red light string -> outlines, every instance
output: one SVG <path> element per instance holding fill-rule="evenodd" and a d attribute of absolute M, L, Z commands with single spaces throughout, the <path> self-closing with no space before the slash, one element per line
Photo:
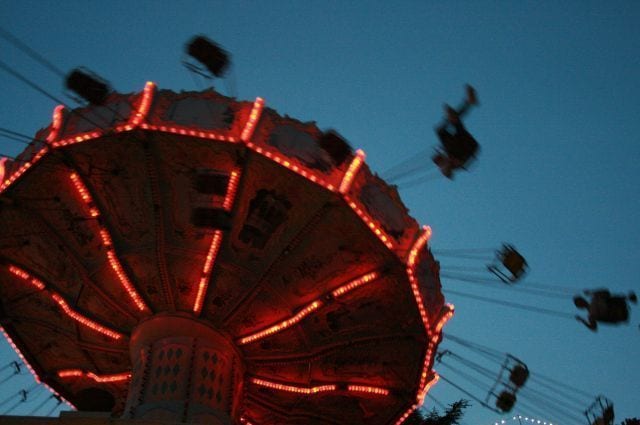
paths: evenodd
<path fill-rule="evenodd" d="M 48 290 L 50 296 L 60 307 L 67 316 L 73 320 L 99 333 L 116 340 L 120 339 L 123 335 L 106 327 L 101 325 L 72 309 L 60 294 L 52 290 Z M 33 287 L 39 290 L 45 290 L 46 286 L 42 281 L 36 278 L 26 271 L 14 265 L 10 264 L 8 268 L 9 272 L 16 276 Z"/>
<path fill-rule="evenodd" d="M 54 109 L 51 127 L 50 126 L 50 131 L 46 139 L 49 144 L 53 143 L 58 140 L 60 133 L 62 125 L 64 109 L 65 109 L 64 105 L 57 105 Z"/>
<path fill-rule="evenodd" d="M 13 274 L 29 284 L 31 286 L 39 290 L 44 290 L 46 286 L 42 281 L 32 276 L 24 270 L 14 265 L 9 265 L 8 271 Z"/>
<path fill-rule="evenodd" d="M 346 385 L 346 386 L 334 383 L 317 386 L 308 387 L 293 385 L 279 383 L 259 378 L 251 378 L 250 380 L 253 384 L 267 388 L 273 389 L 279 391 L 301 394 L 310 395 L 326 392 L 337 392 L 345 390 L 349 392 L 376 395 L 386 396 L 390 394 L 389 390 L 385 388 L 379 387 L 360 385 Z"/>
<path fill-rule="evenodd" d="M 126 372 L 117 374 L 103 375 L 98 375 L 92 372 L 86 372 L 79 369 L 68 369 L 66 370 L 61 370 L 57 372 L 58 377 L 63 378 L 79 378 L 90 379 L 98 383 L 107 383 L 128 381 L 131 377 L 131 372 Z"/>
<path fill-rule="evenodd" d="M 358 149 L 355 156 L 351 162 L 347 170 L 344 175 L 339 188 L 339 193 L 346 194 L 350 189 L 354 179 L 362 165 L 366 157 L 365 153 L 360 149 Z"/>
<path fill-rule="evenodd" d="M 394 250 L 394 245 L 391 238 L 387 235 L 385 231 L 379 226 L 360 208 L 347 194 L 343 195 L 346 202 L 359 217 L 370 229 L 385 245 L 389 250 Z"/>
<path fill-rule="evenodd" d="M 246 143 L 250 142 L 254 132 L 256 126 L 261 116 L 264 106 L 265 102 L 263 98 L 258 97 L 254 102 L 253 106 L 248 119 L 241 133 L 241 140 Z"/>
<path fill-rule="evenodd" d="M 99 233 L 104 246 L 107 252 L 107 258 L 110 265 L 124 289 L 140 311 L 147 311 L 148 308 L 137 291 L 124 270 L 116 254 L 110 234 L 104 226 L 100 225 Z M 95 206 L 93 199 L 86 185 L 77 173 L 71 172 L 69 176 L 78 195 L 86 205 L 92 218 L 96 218 L 101 215 L 99 211 Z"/>
<path fill-rule="evenodd" d="M 103 326 L 70 308 L 66 301 L 58 294 L 54 292 L 52 292 L 51 296 L 56 303 L 60 306 L 64 313 L 75 321 L 95 331 L 115 340 L 121 339 L 123 335 L 115 331 L 109 329 Z"/>
<path fill-rule="evenodd" d="M 205 261 L 200 279 L 198 283 L 196 297 L 193 308 L 193 312 L 197 315 L 201 313 L 212 269 L 219 251 L 222 241 L 223 234 L 221 230 L 215 230 L 213 236 Z M 240 175 L 240 169 L 235 169 L 230 173 L 225 196 L 223 203 L 223 207 L 226 211 L 230 211 L 233 205 L 237 191 Z"/>
<path fill-rule="evenodd" d="M 140 128 L 147 130 L 157 131 L 161 132 L 201 138 L 225 142 L 235 143 L 239 140 L 236 137 L 213 131 L 205 131 L 198 129 L 194 129 L 178 126 L 156 125 L 145 123 L 140 124 Z"/>
<path fill-rule="evenodd" d="M 23 164 L 18 170 L 13 173 L 7 178 L 0 184 L 0 194 L 6 190 L 10 186 L 27 171 L 41 159 L 50 150 L 48 146 L 43 146 L 31 159 Z"/>
<path fill-rule="evenodd" d="M 92 218 L 96 218 L 100 215 L 99 211 L 95 206 L 92 198 L 87 188 L 77 173 L 72 172 L 69 176 L 77 192 L 80 196 L 82 200 L 86 205 L 89 212 L 89 214 Z"/>
<path fill-rule="evenodd" d="M 237 169 L 232 171 L 229 177 L 229 182 L 228 182 L 226 194 L 223 203 L 223 207 L 226 211 L 230 211 L 232 208 L 236 193 L 237 193 L 238 185 L 240 177 L 240 171 Z"/>
<path fill-rule="evenodd" d="M 282 321 L 263 330 L 246 337 L 240 338 L 238 342 L 241 346 L 258 340 L 286 329 L 296 324 L 308 315 L 324 304 L 321 301 L 317 300 L 306 306 L 296 314 L 290 318 Z"/>
<path fill-rule="evenodd" d="M 357 279 L 355 279 L 346 284 L 339 287 L 331 292 L 331 293 L 335 299 L 361 286 L 371 282 L 379 277 L 381 275 L 376 271 L 366 274 Z"/>
<path fill-rule="evenodd" d="M 394 425 L 400 425 L 405 422 L 408 417 L 418 408 L 422 405 L 422 401 L 414 404 L 396 421 Z M 425 391 L 425 395 L 431 387 L 440 379 L 437 373 L 433 373 L 433 378 L 426 384 Z"/>
<path fill-rule="evenodd" d="M 283 320 L 278 323 L 250 335 L 243 337 L 238 340 L 238 344 L 243 345 L 254 342 L 258 340 L 282 331 L 293 326 L 318 309 L 325 304 L 322 300 L 327 297 L 321 297 L 316 300 L 308 304 L 294 315 L 287 319 Z M 378 278 L 381 275 L 377 272 L 370 272 L 339 287 L 332 291 L 331 294 L 335 299 L 361 286 L 371 282 Z"/>
<path fill-rule="evenodd" d="M 426 377 L 433 362 L 433 357 L 435 353 L 437 346 L 441 339 L 441 332 L 442 328 L 454 314 L 454 306 L 449 304 L 445 307 L 446 311 L 441 317 L 436 325 L 433 333 L 430 339 L 425 357 L 423 363 L 420 388 L 418 392 L 417 399 L 418 402 L 421 406 L 429 390 L 434 383 L 426 382 Z"/>
<path fill-rule="evenodd" d="M 391 393 L 388 389 L 380 387 L 360 385 L 347 385 L 347 391 L 352 392 L 371 394 L 387 396 Z"/>
<path fill-rule="evenodd" d="M 131 130 L 131 129 L 139 126 L 146 118 L 149 112 L 153 99 L 155 92 L 156 87 L 155 83 L 149 81 L 145 85 L 139 104 L 136 111 L 129 118 L 128 125 L 125 126 L 125 130 Z"/>
<path fill-rule="evenodd" d="M 428 241 L 432 234 L 432 229 L 428 226 L 423 226 L 423 232 L 414 243 L 409 253 L 406 270 L 414 297 L 427 333 L 430 334 L 430 330 L 429 319 L 425 310 L 417 279 L 415 275 L 415 268 L 418 254 Z"/>
<path fill-rule="evenodd" d="M 210 277 L 211 271 L 219 250 L 222 240 L 222 231 L 216 230 L 214 233 L 205 261 L 203 268 L 202 275 L 198 283 L 198 287 L 196 297 L 193 308 L 194 314 L 200 314 L 202 308 Z"/>
<path fill-rule="evenodd" d="M 433 383 L 427 381 L 430 368 L 432 364 L 435 349 L 441 337 L 441 330 L 444 325 L 453 315 L 453 306 L 447 306 L 447 311 L 440 319 L 433 329 L 431 326 L 430 321 L 420 292 L 419 283 L 415 275 L 415 270 L 419 253 L 425 246 L 432 234 L 432 229 L 428 226 L 423 226 L 423 232 L 414 243 L 409 252 L 407 260 L 407 274 L 415 300 L 429 339 L 428 345 L 423 362 L 418 389 L 418 393 L 416 397 L 419 404 L 422 404 L 423 400 Z"/>

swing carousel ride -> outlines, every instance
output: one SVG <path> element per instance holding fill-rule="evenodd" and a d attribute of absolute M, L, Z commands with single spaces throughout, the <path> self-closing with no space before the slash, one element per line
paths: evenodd
<path fill-rule="evenodd" d="M 337 133 L 320 131 L 315 125 L 280 116 L 259 98 L 252 102 L 235 101 L 212 90 L 176 93 L 149 82 L 139 94 L 106 93 L 95 84 L 90 106 L 71 110 L 59 105 L 54 111 L 52 123 L 38 133 L 23 154 L 4 163 L 0 216 L 5 232 L 0 254 L 2 326 L 8 338 L 37 378 L 79 410 L 90 410 L 97 404 L 123 417 L 210 424 L 243 423 L 269 424 L 302 423 L 401 424 L 421 402 L 438 375 L 431 370 L 443 326 L 454 312 L 441 295 L 437 264 L 428 247 L 431 228 L 419 226 L 408 214 L 395 189 L 369 171 L 362 150 L 353 151 Z M 79 71 L 69 77 L 70 86 L 87 87 L 90 76 Z"/>
<path fill-rule="evenodd" d="M 354 150 L 339 134 L 277 113 L 261 97 L 252 102 L 235 100 L 210 89 L 175 93 L 148 82 L 139 94 L 114 93 L 105 81 L 79 68 L 67 76 L 67 87 L 88 102 L 83 108 L 55 107 L 51 124 L 37 133 L 20 155 L 0 161 L 0 222 L 5 230 L 0 247 L 0 323 L 5 336 L 20 357 L 14 369 L 26 368 L 61 401 L 82 411 L 108 411 L 113 418 L 180 423 L 233 424 L 402 424 L 412 417 L 439 378 L 433 365 L 468 361 L 448 349 L 438 351 L 443 327 L 454 313 L 441 292 L 440 267 L 429 247 L 431 228 L 417 224 L 401 201 L 396 188 L 368 169 L 363 150 Z M 492 356 L 501 365 L 482 405 L 500 413 L 511 411 L 530 373 L 525 363 L 512 356 L 490 351 L 449 334 L 450 341 Z M 222 77 L 228 65 L 227 52 L 202 36 L 188 43 L 188 54 L 204 66 L 186 63 L 191 71 Z M 527 261 L 512 245 L 504 245 L 487 269 L 500 281 L 510 286 L 526 275 Z"/>

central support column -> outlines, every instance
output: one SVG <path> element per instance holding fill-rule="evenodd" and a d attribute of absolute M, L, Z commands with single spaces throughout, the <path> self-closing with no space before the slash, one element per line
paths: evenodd
<path fill-rule="evenodd" d="M 143 322 L 132 332 L 130 351 L 132 363 L 132 377 L 126 404 L 124 417 L 181 423 L 220 425 L 229 425 L 238 422 L 238 408 L 242 391 L 243 366 L 241 356 L 229 337 L 216 330 L 206 323 L 186 314 L 174 313 L 154 316 Z"/>

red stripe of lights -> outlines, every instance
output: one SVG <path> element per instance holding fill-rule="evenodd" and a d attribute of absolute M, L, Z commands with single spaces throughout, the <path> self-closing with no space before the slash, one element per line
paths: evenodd
<path fill-rule="evenodd" d="M 316 300 L 306 306 L 296 314 L 290 318 L 256 333 L 242 338 L 238 341 L 240 345 L 244 345 L 250 343 L 268 336 L 277 333 L 294 325 L 301 321 L 305 317 L 323 305 L 322 301 Z"/>
<path fill-rule="evenodd" d="M 389 390 L 385 388 L 369 386 L 359 385 L 348 385 L 346 389 L 350 392 L 354 392 L 370 394 L 381 395 L 386 396 L 390 394 Z"/>
<path fill-rule="evenodd" d="M 147 82 L 144 88 L 138 105 L 136 111 L 131 114 L 126 125 L 117 127 L 115 131 L 129 131 L 141 125 L 148 115 L 154 97 L 156 86 L 154 82 Z"/>
<path fill-rule="evenodd" d="M 425 327 L 429 335 L 430 331 L 429 319 L 425 310 L 417 279 L 415 276 L 415 270 L 418 253 L 425 246 L 432 234 L 432 229 L 428 226 L 423 226 L 423 232 L 414 243 L 410 250 L 407 262 L 407 273 L 415 300 Z"/>
<path fill-rule="evenodd" d="M 135 288 L 133 284 L 125 272 L 116 254 L 111 237 L 105 227 L 101 226 L 99 232 L 104 246 L 107 251 L 107 258 L 112 269 L 116 274 L 120 282 L 127 293 L 140 311 L 147 311 L 148 308 Z M 100 216 L 100 212 L 94 205 L 93 200 L 87 187 L 80 176 L 76 172 L 71 172 L 70 178 L 77 193 L 89 209 L 90 216 L 95 218 Z"/>
<path fill-rule="evenodd" d="M 193 312 L 197 315 L 201 312 L 214 263 L 219 251 L 222 241 L 223 234 L 221 230 L 215 230 L 213 236 L 205 261 L 200 279 L 198 283 L 196 297 L 193 308 Z M 231 211 L 237 190 L 240 177 L 240 172 L 238 169 L 231 171 L 227 185 L 226 193 L 223 203 L 223 208 L 228 211 Z"/>
<path fill-rule="evenodd" d="M 247 147 L 279 164 L 304 177 L 310 181 L 319 185 L 327 189 L 332 192 L 336 190 L 335 186 L 329 183 L 325 180 L 291 162 L 287 157 L 277 154 L 258 146 L 251 142 L 246 142 Z"/>
<path fill-rule="evenodd" d="M 253 135 L 256 126 L 261 116 L 264 106 L 265 102 L 263 98 L 258 97 L 254 102 L 253 106 L 248 119 L 241 133 L 241 140 L 246 143 L 250 141 Z"/>
<path fill-rule="evenodd" d="M 73 172 L 70 174 L 70 178 L 77 192 L 87 206 L 89 213 L 92 218 L 95 218 L 99 216 L 99 211 L 93 204 L 93 200 L 89 193 L 88 189 L 86 187 L 77 173 Z"/>
<path fill-rule="evenodd" d="M 228 211 L 230 211 L 233 205 L 237 191 L 240 176 L 240 172 L 237 170 L 235 170 L 230 173 L 229 180 L 225 197 L 223 203 L 223 208 Z"/>
<path fill-rule="evenodd" d="M 287 157 L 278 154 L 265 149 L 251 142 L 252 137 L 256 126 L 261 116 L 265 104 L 264 99 L 258 97 L 254 103 L 249 117 L 241 134 L 241 140 L 246 143 L 247 147 L 302 176 L 311 181 L 333 192 L 336 190 L 335 186 L 327 182 L 323 179 L 291 162 Z"/>
<path fill-rule="evenodd" d="M 347 203 L 352 209 L 360 218 L 385 245 L 390 250 L 394 250 L 394 245 L 391 239 L 382 228 L 375 223 L 349 196 L 345 194 L 344 198 Z"/>
<path fill-rule="evenodd" d="M 117 340 L 121 339 L 123 335 L 115 331 L 109 329 L 101 325 L 77 312 L 70 308 L 66 301 L 58 294 L 54 292 L 52 292 L 51 296 L 56 303 L 61 307 L 65 314 L 77 322 L 89 328 L 110 338 Z"/>
<path fill-rule="evenodd" d="M 49 152 L 49 146 L 43 146 L 30 160 L 26 162 L 16 171 L 10 176 L 4 180 L 0 186 L 0 194 L 5 190 L 19 178 L 29 169 L 42 158 L 45 154 Z"/>
<path fill-rule="evenodd" d="M 296 324 L 310 314 L 324 305 L 321 300 L 326 297 L 322 297 L 305 306 L 293 316 L 274 325 L 268 327 L 263 330 L 239 339 L 238 342 L 241 346 L 258 340 L 282 331 Z M 371 282 L 378 278 L 381 275 L 377 272 L 370 272 L 339 287 L 332 291 L 331 294 L 335 299 L 361 286 Z"/>
<path fill-rule="evenodd" d="M 431 336 L 423 363 L 420 386 L 421 390 L 418 390 L 417 401 L 420 405 L 423 403 L 426 396 L 433 383 L 426 381 L 429 371 L 429 369 L 433 362 L 433 356 L 441 337 L 441 333 L 442 328 L 454 314 L 454 305 L 448 304 L 445 308 L 448 310 L 443 314 L 435 327 L 435 331 Z M 425 388 L 422 388 L 423 384 Z"/>
<path fill-rule="evenodd" d="M 85 372 L 81 370 L 77 369 L 70 369 L 66 370 L 61 370 L 57 372 L 58 377 L 63 378 L 83 378 L 90 379 L 98 383 L 107 383 L 128 381 L 131 377 L 131 372 L 126 372 L 117 374 L 103 375 L 98 375 L 92 372 Z"/>
<path fill-rule="evenodd" d="M 59 139 L 60 131 L 62 126 L 64 107 L 63 105 L 57 105 L 54 109 L 51 127 L 50 131 L 46 139 L 48 143 L 53 143 Z"/>
<path fill-rule="evenodd" d="M 203 139 L 208 139 L 225 142 L 235 143 L 239 140 L 236 137 L 212 131 L 207 131 L 192 129 L 180 126 L 154 125 L 146 123 L 139 124 L 142 129 L 189 136 L 202 138 Z"/>
<path fill-rule="evenodd" d="M 346 194 L 350 189 L 354 179 L 363 164 L 366 157 L 365 153 L 360 149 L 358 149 L 355 156 L 351 162 L 347 170 L 344 175 L 338 191 L 342 194 Z"/>
<path fill-rule="evenodd" d="M 102 131 L 91 131 L 93 132 L 88 132 L 75 135 L 71 137 L 53 142 L 51 145 L 55 148 L 71 145 L 91 140 L 99 137 L 102 135 Z"/>
<path fill-rule="evenodd" d="M 331 392 L 344 391 L 344 387 L 337 384 L 328 384 L 319 386 L 307 387 L 293 385 L 283 384 L 259 378 L 251 378 L 251 383 L 264 387 L 280 391 L 300 394 L 311 395 L 326 392 Z M 390 394 L 390 392 L 387 388 L 359 385 L 346 385 L 346 391 L 351 392 L 386 396 Z"/>
<path fill-rule="evenodd" d="M 337 385 L 333 384 L 311 387 L 304 387 L 288 385 L 278 383 L 257 378 L 251 378 L 251 383 L 268 388 L 286 392 L 301 394 L 308 394 L 306 395 L 317 394 L 322 392 L 337 391 Z"/>
<path fill-rule="evenodd" d="M 33 368 L 23 355 L 5 329 L 0 325 L 0 330 L 7 341 L 16 354 L 17 354 L 21 361 L 27 368 L 36 382 L 44 386 L 48 391 L 61 400 L 71 408 L 75 410 L 75 406 L 68 401 L 51 388 L 50 386 L 42 382 L 37 374 Z"/>
<path fill-rule="evenodd" d="M 194 313 L 199 314 L 201 311 L 208 286 L 210 275 L 222 241 L 222 231 L 216 230 L 214 233 L 212 241 L 206 257 L 205 262 L 200 280 L 199 280 L 197 293 L 193 308 Z"/>
<path fill-rule="evenodd" d="M 51 290 L 49 290 L 51 298 L 58 304 L 66 315 L 75 321 L 97 332 L 116 340 L 120 339 L 123 335 L 106 327 L 101 325 L 94 321 L 77 312 L 71 308 L 61 295 Z M 14 265 L 9 265 L 8 271 L 30 285 L 40 290 L 46 289 L 46 285 L 40 280 L 36 278 L 26 271 Z"/>
<path fill-rule="evenodd" d="M 397 421 L 396 421 L 394 425 L 400 425 L 405 422 L 405 421 L 415 410 L 421 406 L 422 402 L 413 404 Z M 434 373 L 433 378 L 426 384 L 425 393 L 438 381 L 439 377 L 437 373 Z"/>
<path fill-rule="evenodd" d="M 377 272 L 371 272 L 357 279 L 353 280 L 346 284 L 332 291 L 333 298 L 337 298 L 349 292 L 378 278 L 381 275 Z"/>
<path fill-rule="evenodd" d="M 45 285 L 42 281 L 30 275 L 29 273 L 18 267 L 13 265 L 9 265 L 9 271 L 13 274 L 29 284 L 39 290 L 45 290 Z"/>

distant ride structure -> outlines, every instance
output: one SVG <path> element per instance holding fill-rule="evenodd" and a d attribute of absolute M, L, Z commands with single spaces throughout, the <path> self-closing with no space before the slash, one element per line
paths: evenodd
<path fill-rule="evenodd" d="M 237 101 L 212 90 L 175 93 L 148 82 L 141 93 L 120 94 L 76 74 L 74 82 L 94 94 L 89 106 L 71 110 L 57 106 L 52 120 L 17 158 L 0 161 L 4 177 L 0 186 L 0 222 L 5 230 L 0 247 L 0 322 L 6 336 L 39 381 L 80 410 L 111 410 L 114 417 L 174 422 L 259 425 L 304 423 L 401 424 L 421 403 L 438 376 L 431 368 L 444 325 L 454 312 L 441 293 L 439 266 L 427 246 L 432 229 L 420 226 L 409 215 L 396 190 L 370 171 L 361 150 L 354 151 L 339 134 L 279 114 L 258 97 L 254 102 Z"/>

